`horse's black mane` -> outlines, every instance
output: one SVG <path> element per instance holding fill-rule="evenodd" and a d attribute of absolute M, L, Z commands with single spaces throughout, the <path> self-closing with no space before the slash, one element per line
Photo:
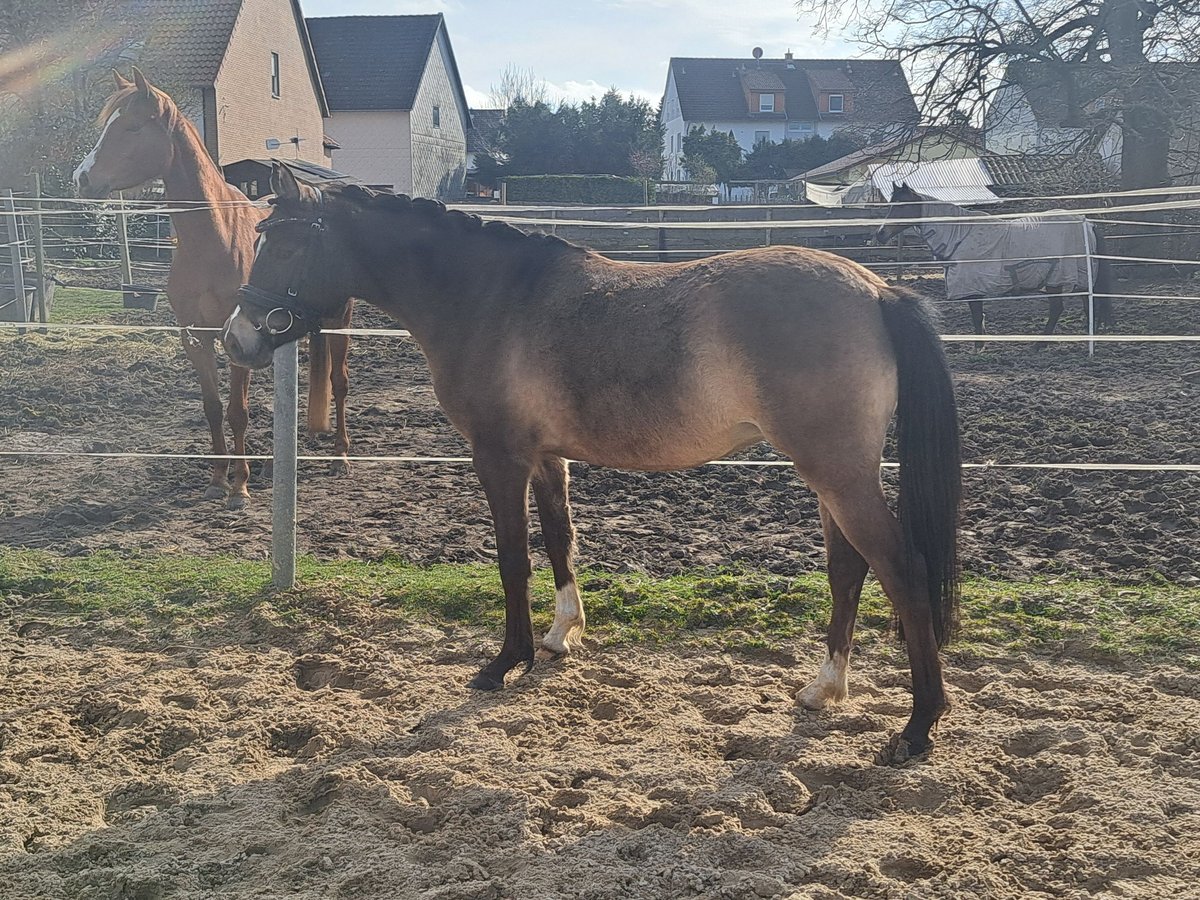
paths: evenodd
<path fill-rule="evenodd" d="M 449 210 L 441 201 L 376 190 L 357 184 L 343 184 L 334 189 L 331 194 L 345 199 L 360 208 L 400 214 L 415 213 L 431 220 L 446 222 L 451 227 L 462 232 L 481 232 L 498 239 L 538 243 L 543 246 L 557 246 L 578 249 L 586 249 L 559 237 L 541 232 L 525 232 L 506 222 L 489 221 L 485 223 L 480 216 L 458 210 Z"/>

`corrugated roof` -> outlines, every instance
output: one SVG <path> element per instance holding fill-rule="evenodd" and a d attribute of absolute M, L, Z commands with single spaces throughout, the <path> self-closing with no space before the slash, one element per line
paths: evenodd
<path fill-rule="evenodd" d="M 430 15 L 384 16 L 355 16 L 307 19 L 318 65 L 332 110 L 408 110 L 412 108 L 437 33 L 443 24 L 443 16 L 439 13 Z"/>
<path fill-rule="evenodd" d="M 691 123 L 780 118 L 775 114 L 759 114 L 748 109 L 742 81 L 743 72 L 755 71 L 774 75 L 783 85 L 787 119 L 821 119 L 816 102 L 817 91 L 809 75 L 819 84 L 851 84 L 854 92 L 853 113 L 828 115 L 828 118 L 849 124 L 871 125 L 918 120 L 918 111 L 906 78 L 898 62 L 887 60 L 804 59 L 671 58 L 670 68 L 675 80 L 683 118 Z"/>
<path fill-rule="evenodd" d="M 808 180 L 835 174 L 880 157 L 885 157 L 910 145 L 918 143 L 923 140 L 944 136 L 955 138 L 967 144 L 973 145 L 982 151 L 984 143 L 976 130 L 969 128 L 922 127 L 918 129 L 903 129 L 901 133 L 887 139 L 852 152 L 823 165 L 808 171 L 797 177 Z"/>
<path fill-rule="evenodd" d="M 870 168 L 870 181 L 890 201 L 893 183 L 905 183 L 915 191 L 940 201 L 963 205 L 977 205 L 1000 202 L 1000 198 L 989 189 L 993 179 L 981 159 L 974 157 L 916 163 L 906 162 L 881 164 Z"/>

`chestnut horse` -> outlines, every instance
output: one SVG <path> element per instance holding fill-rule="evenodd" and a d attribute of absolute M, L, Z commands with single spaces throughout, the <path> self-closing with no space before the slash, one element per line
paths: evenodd
<path fill-rule="evenodd" d="M 379 306 L 409 329 L 427 357 L 439 403 L 468 441 L 494 520 L 507 617 L 503 648 L 471 681 L 475 688 L 497 689 L 513 667 L 578 647 L 585 619 L 574 571 L 567 459 L 637 470 L 686 469 L 765 439 L 790 456 L 798 472 L 819 497 L 834 604 L 825 663 L 797 700 L 811 709 L 845 698 L 848 661 L 860 593 L 870 566 L 890 599 L 908 646 L 914 698 L 912 717 L 882 755 L 894 762 L 930 749 L 930 729 L 947 707 L 938 648 L 953 630 L 957 604 L 957 521 L 961 484 L 958 424 L 953 387 L 938 335 L 919 296 L 891 287 L 867 269 L 833 254 L 788 246 L 742 251 L 693 262 L 640 264 L 612 261 L 578 246 L 446 209 L 442 204 L 343 185 L 322 192 L 299 184 L 287 168 L 276 166 L 274 213 L 257 227 L 264 236 L 237 311 L 226 323 L 223 340 L 232 358 L 252 368 L 267 366 L 277 345 L 295 339 L 352 295 Z M 529 491 L 531 481 L 556 585 L 555 621 L 537 650 L 530 623 Z M 900 469 L 899 518 L 890 511 L 878 476 L 886 432 L 895 411 Z"/>
<path fill-rule="evenodd" d="M 227 182 L 207 152 L 197 130 L 167 94 L 150 84 L 136 67 L 130 82 L 114 71 L 116 90 L 107 100 L 99 116 L 104 129 L 96 145 L 74 172 L 76 187 L 82 196 L 99 198 L 161 177 L 169 205 L 197 208 L 170 214 L 177 242 L 168 278 L 167 296 L 182 331 L 183 349 L 198 374 L 215 456 L 227 455 L 214 344 L 216 331 L 187 331 L 191 328 L 217 329 L 235 308 L 238 287 L 247 279 L 254 254 L 255 227 L 266 214 Z M 310 340 L 309 431 L 329 432 L 330 387 L 337 407 L 334 473 L 346 472 L 349 443 L 344 410 L 348 387 L 348 336 L 315 334 Z M 233 364 L 230 370 L 230 395 L 227 413 L 236 456 L 245 456 L 250 370 Z M 228 496 L 228 507 L 241 508 L 248 498 L 249 465 L 245 459 L 234 459 L 232 484 L 227 484 L 229 460 L 215 460 L 205 497 L 214 499 Z M 328 327 L 347 328 L 352 310 L 348 302 L 321 320 Z"/>

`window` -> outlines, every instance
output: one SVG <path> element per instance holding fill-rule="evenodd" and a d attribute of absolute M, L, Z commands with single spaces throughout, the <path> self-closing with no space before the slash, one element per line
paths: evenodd
<path fill-rule="evenodd" d="M 828 98 L 828 109 L 830 113 L 844 113 L 844 95 L 840 94 L 830 94 Z"/>
<path fill-rule="evenodd" d="M 277 98 L 281 97 L 280 68 L 280 59 L 278 53 L 271 52 L 271 85 L 272 97 Z"/>
<path fill-rule="evenodd" d="M 766 143 L 770 141 L 770 131 L 755 131 L 755 145 Z"/>
<path fill-rule="evenodd" d="M 764 93 L 759 95 L 759 112 L 775 112 L 775 95 L 772 93 Z"/>
<path fill-rule="evenodd" d="M 440 106 L 434 104 L 432 112 L 432 120 L 434 128 L 440 128 L 441 124 Z"/>

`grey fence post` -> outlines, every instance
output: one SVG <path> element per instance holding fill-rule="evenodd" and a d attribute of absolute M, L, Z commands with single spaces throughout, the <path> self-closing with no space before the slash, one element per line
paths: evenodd
<path fill-rule="evenodd" d="M 1087 275 L 1087 301 L 1088 333 L 1090 338 L 1095 335 L 1094 290 L 1094 280 L 1092 266 L 1093 261 L 1091 239 L 1091 231 L 1092 223 L 1085 218 L 1082 224 L 1083 230 L 1083 244 Z M 1088 357 L 1094 356 L 1095 341 L 1089 340 L 1088 345 Z"/>
<path fill-rule="evenodd" d="M 275 589 L 286 590 L 294 587 L 296 574 L 297 427 L 298 419 L 297 385 L 298 369 L 298 342 L 291 341 L 274 350 L 273 368 L 274 388 L 273 444 L 272 547 L 272 582 Z"/>

